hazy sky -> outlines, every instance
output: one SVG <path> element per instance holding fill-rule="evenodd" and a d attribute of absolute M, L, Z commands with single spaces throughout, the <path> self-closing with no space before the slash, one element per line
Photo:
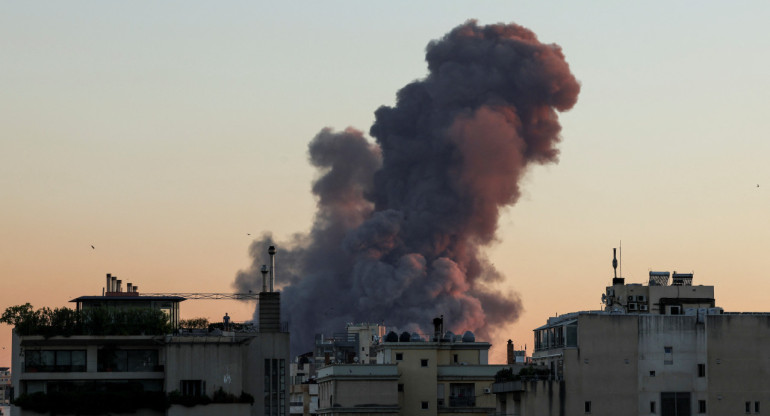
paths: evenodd
<path fill-rule="evenodd" d="M 78 296 L 100 294 L 106 272 L 138 285 L 143 292 L 229 292 L 236 272 L 249 266 L 248 246 L 254 237 L 271 230 L 279 240 L 309 229 L 315 205 L 309 186 L 316 174 L 307 161 L 307 142 L 324 127 L 369 129 L 379 105 L 393 105 L 397 89 L 426 74 L 425 45 L 471 17 L 482 23 L 514 22 L 533 30 L 542 42 L 559 44 L 582 87 L 575 109 L 562 114 L 561 163 L 530 169 L 523 183 L 523 197 L 500 218 L 499 243 L 487 253 L 506 278 L 505 288 L 519 292 L 526 312 L 494 342 L 502 348 L 503 338 L 532 347 L 532 330 L 554 314 L 598 308 L 601 294 L 612 278 L 611 249 L 623 241 L 623 273 L 629 282 L 645 282 L 648 270 L 695 272 L 695 284 L 716 285 L 717 305 L 734 311 L 769 311 L 770 285 L 764 274 L 770 267 L 770 177 L 768 127 L 770 2 L 497 2 L 228 2 L 0 2 L 0 309 L 30 301 L 35 307 L 59 307 Z M 237 321 L 249 319 L 255 306 L 234 301 L 189 301 L 182 303 L 182 318 L 204 316 L 217 321 L 226 311 Z M 10 366 L 10 327 L 0 326 L 0 366 Z"/>

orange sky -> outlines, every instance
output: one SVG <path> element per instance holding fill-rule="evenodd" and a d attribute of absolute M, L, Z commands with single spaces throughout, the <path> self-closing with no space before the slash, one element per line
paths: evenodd
<path fill-rule="evenodd" d="M 270 230 L 281 240 L 308 229 L 315 207 L 309 186 L 316 174 L 307 162 L 307 142 L 323 127 L 368 129 L 378 105 L 393 105 L 396 90 L 425 74 L 424 46 L 471 16 L 483 23 L 516 22 L 532 29 L 542 41 L 559 43 L 583 89 L 574 109 L 560 116 L 563 125 L 560 164 L 531 168 L 522 184 L 523 198 L 501 216 L 497 243 L 487 254 L 506 279 L 499 289 L 520 294 L 526 312 L 492 340 L 501 347 L 505 339 L 532 346 L 532 330 L 554 314 L 600 307 L 600 295 L 612 277 L 611 249 L 623 240 L 623 272 L 629 282 L 646 282 L 649 269 L 696 273 L 694 283 L 716 285 L 717 305 L 733 311 L 766 311 L 770 237 L 770 172 L 766 97 L 769 93 L 766 23 L 770 6 L 751 2 L 702 2 L 698 8 L 661 2 L 630 5 L 564 5 L 558 9 L 535 2 L 491 2 L 480 4 L 409 3 L 366 6 L 353 2 L 337 7 L 268 5 L 234 2 L 228 9 L 195 2 L 162 5 L 22 3 L 0 5 L 0 184 L 0 309 L 30 301 L 35 307 L 61 307 L 77 296 L 100 294 L 106 272 L 139 285 L 141 292 L 229 292 L 236 272 L 249 266 L 248 247 L 253 237 Z M 227 312 L 237 321 L 250 319 L 254 306 L 236 301 L 185 301 L 182 306 L 183 318 L 204 316 L 215 321 Z M 10 366 L 10 327 L 1 325 L 0 366 Z M 492 357 L 502 360 L 501 348 Z"/>

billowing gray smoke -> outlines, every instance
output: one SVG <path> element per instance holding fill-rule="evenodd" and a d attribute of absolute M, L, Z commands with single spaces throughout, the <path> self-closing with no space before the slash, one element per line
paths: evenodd
<path fill-rule="evenodd" d="M 261 288 L 260 266 L 267 263 L 267 246 L 277 244 L 277 284 L 282 287 L 282 316 L 290 321 L 293 354 L 311 350 L 314 333 L 340 331 L 348 321 L 385 322 L 389 328 L 412 330 L 419 326 L 428 329 L 432 318 L 443 314 L 451 331 L 476 330 L 482 339 L 490 339 L 492 328 L 515 321 L 522 307 L 517 295 L 499 290 L 503 277 L 486 259 L 481 248 L 494 242 L 500 208 L 515 203 L 520 194 L 519 182 L 529 163 L 557 162 L 560 127 L 557 114 L 575 105 L 580 88 L 558 45 L 540 43 L 532 31 L 514 24 L 482 26 L 471 20 L 427 46 L 428 77 L 411 83 L 399 90 L 395 107 L 379 107 L 371 133 L 378 145 L 371 144 L 361 132 L 350 128 L 340 133 L 325 128 L 309 143 L 310 160 L 321 172 L 313 187 L 319 205 L 311 232 L 294 236 L 290 241 L 274 241 L 268 233 L 249 247 L 254 260 L 250 268 L 237 274 L 235 285 L 240 292 Z"/>

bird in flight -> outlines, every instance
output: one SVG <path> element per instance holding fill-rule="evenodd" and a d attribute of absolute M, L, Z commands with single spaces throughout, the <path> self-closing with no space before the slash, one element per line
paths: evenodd
<path fill-rule="evenodd" d="M 96 249 L 95 248 L 92 244 L 91 247 L 92 249 Z"/>

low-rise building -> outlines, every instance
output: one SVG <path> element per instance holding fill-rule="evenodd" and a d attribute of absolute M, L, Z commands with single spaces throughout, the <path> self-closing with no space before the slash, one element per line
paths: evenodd
<path fill-rule="evenodd" d="M 179 330 L 179 304 L 186 299 L 176 296 L 143 296 L 132 286 L 125 292 L 109 274 L 103 296 L 85 296 L 75 299 L 77 314 L 66 313 L 61 316 L 76 316 L 79 322 L 71 322 L 70 328 L 79 328 L 80 332 L 57 334 L 13 331 L 12 381 L 15 404 L 11 410 L 13 415 L 31 415 L 54 410 L 64 413 L 139 413 L 143 415 L 192 415 L 215 414 L 223 416 L 289 416 L 289 327 L 280 321 L 280 293 L 269 291 L 259 293 L 259 323 L 234 324 L 226 320 L 218 328 Z M 149 315 L 148 323 L 170 325 L 150 328 L 141 318 Z"/>

